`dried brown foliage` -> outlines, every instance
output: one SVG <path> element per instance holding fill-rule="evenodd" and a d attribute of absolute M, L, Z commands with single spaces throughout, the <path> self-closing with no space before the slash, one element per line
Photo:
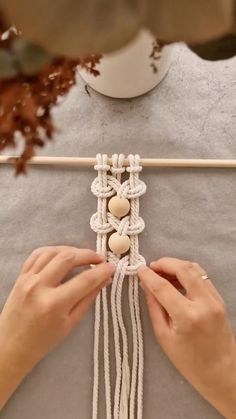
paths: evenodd
<path fill-rule="evenodd" d="M 76 70 L 78 65 L 86 69 L 95 76 L 99 74 L 95 67 L 100 60 L 100 55 L 88 55 L 88 56 L 73 60 L 62 57 L 56 57 L 51 64 L 42 69 L 41 72 L 33 76 L 29 76 L 19 75 L 13 79 L 5 80 L 0 80 L 0 152 L 8 147 L 17 147 L 17 142 L 15 134 L 17 131 L 22 135 L 24 143 L 24 149 L 20 157 L 15 159 L 16 165 L 16 174 L 24 173 L 26 169 L 26 163 L 35 153 L 36 147 L 43 147 L 46 141 L 51 139 L 55 130 L 51 118 L 51 107 L 57 103 L 58 98 L 64 96 L 75 83 Z M 17 36 L 13 30 L 9 35 L 8 39 L 0 41 L 0 48 L 10 49 L 13 38 Z M 1 14 L 0 15 L 0 37 L 7 29 Z"/>
<path fill-rule="evenodd" d="M 162 43 L 157 39 L 154 40 L 152 47 L 152 51 L 149 57 L 151 60 L 151 64 L 150 64 L 152 69 L 155 74 L 158 72 L 158 68 L 157 61 L 161 59 L 161 56 L 164 44 Z"/>

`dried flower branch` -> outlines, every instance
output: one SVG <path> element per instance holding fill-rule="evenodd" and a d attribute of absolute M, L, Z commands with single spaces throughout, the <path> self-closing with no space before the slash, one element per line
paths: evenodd
<path fill-rule="evenodd" d="M 26 64 L 26 73 L 28 72 L 27 61 L 29 56 L 27 56 L 18 73 L 12 74 L 0 80 L 0 152 L 7 147 L 17 147 L 16 132 L 20 133 L 23 139 L 25 146 L 20 158 L 16 158 L 16 174 L 25 173 L 26 169 L 26 163 L 35 153 L 36 147 L 43 147 L 46 141 L 52 138 L 55 128 L 52 123 L 50 111 L 53 105 L 57 104 L 58 98 L 66 95 L 75 82 L 76 72 L 78 65 L 84 68 L 95 76 L 100 73 L 96 70 L 96 66 L 100 61 L 101 55 L 87 55 L 76 60 L 72 60 L 61 57 L 54 57 L 50 64 L 45 64 L 41 70 L 36 74 L 31 75 L 23 74 L 22 69 Z M 0 61 L 1 59 L 1 53 L 11 54 L 12 50 L 12 44 L 21 39 L 19 34 L 13 27 L 8 30 L 0 13 Z"/>
<path fill-rule="evenodd" d="M 151 64 L 150 64 L 152 69 L 155 74 L 158 72 L 157 61 L 160 60 L 164 44 L 163 44 L 156 38 L 154 42 L 153 43 L 153 48 L 151 53 L 149 57 L 151 60 Z"/>

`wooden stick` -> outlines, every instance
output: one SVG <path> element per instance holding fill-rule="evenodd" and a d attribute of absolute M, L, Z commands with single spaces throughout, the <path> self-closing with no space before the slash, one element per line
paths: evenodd
<path fill-rule="evenodd" d="M 221 159 L 179 159 L 157 158 L 144 158 L 140 160 L 143 167 L 154 167 L 177 168 L 236 168 L 236 159 L 231 160 Z M 97 163 L 95 158 L 81 157 L 57 157 L 39 156 L 31 159 L 27 164 L 32 165 L 62 166 L 73 167 L 78 167 L 93 166 Z M 14 164 L 15 156 L 6 156 L 2 155 L 0 158 L 0 164 Z M 126 167 L 129 163 L 126 159 L 125 163 Z"/>

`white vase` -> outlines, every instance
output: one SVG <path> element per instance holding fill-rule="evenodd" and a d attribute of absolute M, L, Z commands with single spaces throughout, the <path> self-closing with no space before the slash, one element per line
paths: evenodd
<path fill-rule="evenodd" d="M 140 96 L 149 91 L 159 84 L 168 71 L 171 62 L 172 50 L 172 46 L 164 47 L 158 54 L 159 59 L 153 60 L 150 56 L 156 43 L 154 36 L 148 30 L 142 30 L 135 39 L 123 48 L 112 53 L 103 55 L 100 64 L 95 67 L 100 71 L 100 75 L 96 77 L 82 69 L 79 73 L 84 81 L 95 90 L 107 96 L 118 98 L 130 98 Z M 155 65 L 157 72 L 154 71 L 152 64 Z"/>

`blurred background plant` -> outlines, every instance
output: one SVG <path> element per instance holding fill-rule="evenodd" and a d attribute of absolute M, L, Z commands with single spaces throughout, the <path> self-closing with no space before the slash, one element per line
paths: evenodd
<path fill-rule="evenodd" d="M 159 46 L 175 42 L 184 41 L 196 53 L 201 57 L 208 60 L 217 60 L 228 59 L 236 54 L 236 0 L 180 0 L 173 2 L 173 0 L 64 0 L 58 2 L 23 0 L 0 0 L 0 151 L 10 146 L 15 148 L 18 143 L 19 133 L 25 145 L 20 157 L 16 160 L 17 174 L 25 170 L 25 162 L 34 155 L 36 147 L 42 147 L 48 139 L 52 138 L 55 129 L 50 116 L 51 107 L 58 103 L 58 99 L 65 95 L 75 83 L 76 70 L 79 65 L 96 76 L 100 73 L 95 68 L 101 58 L 100 52 L 105 53 L 118 49 L 133 39 L 142 28 L 147 28 L 158 38 Z M 152 60 L 157 51 L 153 51 L 153 55 Z"/>

